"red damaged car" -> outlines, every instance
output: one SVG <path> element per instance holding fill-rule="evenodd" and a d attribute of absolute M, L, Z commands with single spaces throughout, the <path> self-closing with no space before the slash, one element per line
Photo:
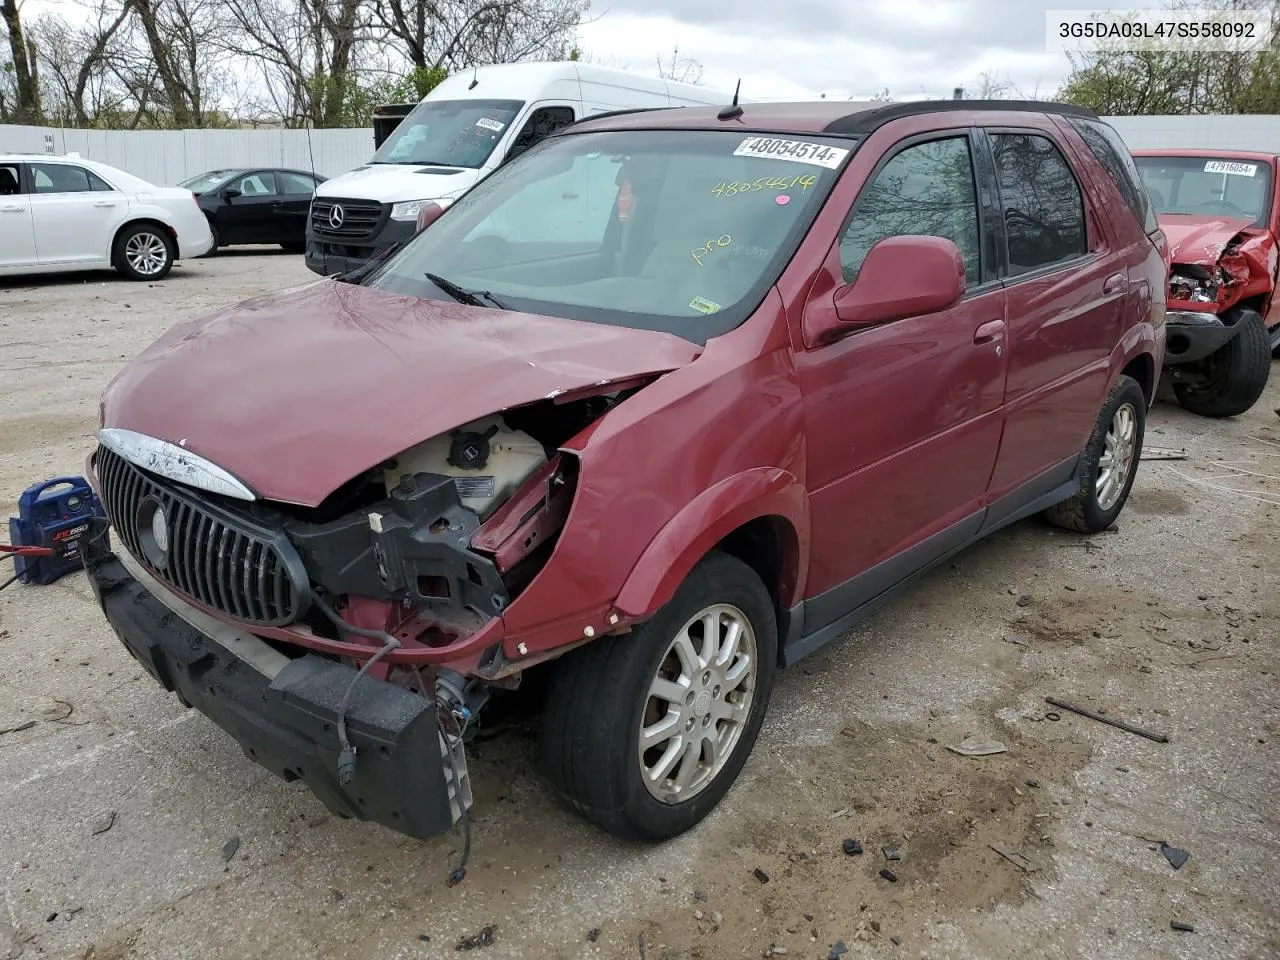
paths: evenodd
<path fill-rule="evenodd" d="M 1117 135 L 1089 112 L 1054 104 L 947 102 L 778 104 L 629 112 L 570 125 L 486 179 L 396 253 L 355 275 L 316 282 L 177 326 L 125 367 L 103 394 L 101 439 L 89 466 L 114 528 L 115 552 L 101 526 L 85 551 L 95 593 L 126 648 L 163 686 L 225 728 L 254 760 L 286 779 L 304 781 L 331 810 L 421 837 L 449 830 L 470 803 L 464 744 L 504 692 L 543 679 L 542 751 L 549 780 L 578 812 L 617 835 L 660 840 L 693 826 L 717 804 L 746 762 L 766 712 L 776 671 L 841 636 L 906 581 L 994 530 L 1034 513 L 1086 534 L 1111 525 L 1132 485 L 1165 343 L 1163 237 L 1144 228 L 1146 195 Z"/>
<path fill-rule="evenodd" d="M 1280 305 L 1274 301 L 1277 272 L 1277 230 L 1280 223 L 1280 198 L 1276 194 L 1277 155 L 1258 152 L 1209 150 L 1146 150 L 1133 153 L 1161 228 L 1169 242 L 1172 263 L 1169 284 L 1165 363 L 1178 401 L 1191 412 L 1214 417 L 1236 416 L 1251 408 L 1267 386 L 1273 351 L 1280 351 Z"/>

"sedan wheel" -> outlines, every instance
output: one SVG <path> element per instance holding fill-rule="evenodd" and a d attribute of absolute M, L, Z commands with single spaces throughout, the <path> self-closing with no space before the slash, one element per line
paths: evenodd
<path fill-rule="evenodd" d="M 117 269 L 122 275 L 135 280 L 156 280 L 165 276 L 171 268 L 175 257 L 174 243 L 159 227 L 146 223 L 129 226 L 119 234 L 116 240 L 114 262 Z"/>
<path fill-rule="evenodd" d="M 1095 484 L 1099 508 L 1108 512 L 1116 504 L 1124 490 L 1132 466 L 1137 432 L 1137 416 L 1132 403 L 1124 403 L 1116 409 L 1110 428 L 1105 437 L 1103 453 L 1099 460 L 1098 476 Z"/>

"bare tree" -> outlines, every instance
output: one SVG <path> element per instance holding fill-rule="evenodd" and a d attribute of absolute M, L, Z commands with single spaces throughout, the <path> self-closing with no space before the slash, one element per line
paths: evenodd
<path fill-rule="evenodd" d="M 33 43 L 29 43 L 24 32 L 18 0 L 0 0 L 0 17 L 3 21 L 7 32 L 11 59 L 10 63 L 0 65 L 0 70 L 12 71 L 14 78 L 14 105 L 9 111 L 18 123 L 38 123 L 42 118 L 42 113 L 36 52 Z"/>
<path fill-rule="evenodd" d="M 373 16 L 376 27 L 396 44 L 415 68 L 455 70 L 478 64 L 512 62 L 529 59 L 568 57 L 574 34 L 588 5 L 584 0 L 453 0 L 439 3 L 428 0 L 373 0 Z"/>
<path fill-rule="evenodd" d="M 356 80 L 352 56 L 367 33 L 368 0 L 224 0 L 224 5 L 238 29 L 223 40 L 227 53 L 241 54 L 259 67 L 268 97 L 281 121 L 294 126 L 307 122 L 317 126 L 337 126 L 341 120 L 344 102 Z"/>
<path fill-rule="evenodd" d="M 223 35 L 227 20 L 222 15 L 223 5 L 215 0 L 125 0 L 135 10 L 163 92 L 162 100 L 172 115 L 173 125 L 179 127 L 204 126 L 207 87 L 215 80 L 212 59 L 215 39 Z"/>
<path fill-rule="evenodd" d="M 92 125 L 105 108 L 123 105 L 130 93 L 113 73 L 110 61 L 116 57 L 120 39 L 130 13 L 129 5 L 111 0 L 97 0 L 87 12 L 86 23 L 74 26 L 58 15 L 47 14 L 35 22 L 33 32 L 37 40 L 43 74 L 46 82 L 45 98 L 47 111 L 64 122 L 80 126 Z"/>
<path fill-rule="evenodd" d="M 670 57 L 665 59 L 661 54 L 655 58 L 659 76 L 677 82 L 695 84 L 700 83 L 704 73 L 702 64 L 694 58 L 681 54 L 678 45 L 674 45 Z"/>

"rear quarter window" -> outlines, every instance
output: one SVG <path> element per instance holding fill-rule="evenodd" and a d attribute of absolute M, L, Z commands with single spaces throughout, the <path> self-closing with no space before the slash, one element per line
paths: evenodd
<path fill-rule="evenodd" d="M 1079 134 L 1093 155 L 1107 172 L 1145 233 L 1150 234 L 1158 228 L 1156 215 L 1136 165 L 1126 145 L 1114 129 L 1102 122 L 1072 116 L 1069 121 Z"/>

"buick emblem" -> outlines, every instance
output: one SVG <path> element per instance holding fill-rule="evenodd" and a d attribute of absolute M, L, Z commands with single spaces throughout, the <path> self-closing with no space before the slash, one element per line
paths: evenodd
<path fill-rule="evenodd" d="M 331 209 L 328 220 L 331 227 L 336 229 L 341 227 L 344 221 L 344 209 L 339 205 L 335 204 Z"/>

